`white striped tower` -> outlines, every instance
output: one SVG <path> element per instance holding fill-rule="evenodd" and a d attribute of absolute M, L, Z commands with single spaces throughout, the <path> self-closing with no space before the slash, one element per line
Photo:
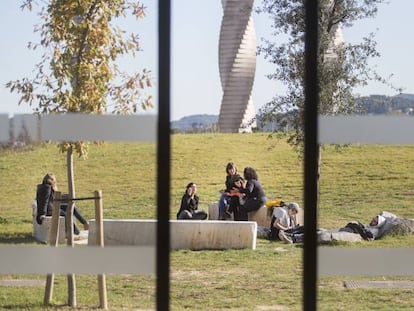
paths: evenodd
<path fill-rule="evenodd" d="M 256 36 L 252 16 L 253 0 L 222 0 L 222 4 L 224 13 L 221 25 L 219 44 L 219 66 L 220 76 L 223 94 L 218 123 L 220 132 L 251 132 L 252 127 L 256 127 L 255 116 L 255 110 L 251 95 L 252 91 L 256 67 Z"/>

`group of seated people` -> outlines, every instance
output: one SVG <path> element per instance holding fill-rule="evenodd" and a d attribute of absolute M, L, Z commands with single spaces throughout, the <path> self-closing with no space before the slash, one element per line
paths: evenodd
<path fill-rule="evenodd" d="M 268 201 L 262 186 L 258 179 L 258 176 L 254 168 L 250 167 L 245 168 L 242 176 L 237 173 L 237 168 L 233 162 L 229 162 L 226 167 L 226 189 L 222 190 L 218 206 L 220 220 L 227 220 L 233 218 L 234 221 L 248 221 L 248 213 L 255 211 L 265 205 L 273 209 L 272 221 L 270 225 L 271 229 L 271 239 L 276 238 L 290 243 L 294 241 L 287 235 L 293 232 L 297 233 L 301 232 L 302 228 L 296 224 L 296 215 L 299 211 L 299 207 L 297 203 L 284 204 L 280 200 L 276 202 Z M 189 183 L 182 198 L 180 208 L 177 214 L 177 219 L 184 219 L 203 220 L 208 218 L 207 212 L 198 209 L 199 197 L 196 195 L 197 187 L 195 183 Z"/>
<path fill-rule="evenodd" d="M 230 219 L 232 212 L 234 221 L 248 221 L 248 213 L 257 210 L 267 202 L 267 199 L 263 188 L 259 180 L 258 175 L 255 169 L 251 167 L 244 168 L 242 177 L 238 172 L 236 166 L 232 161 L 226 164 L 226 172 L 225 189 L 220 192 L 221 194 L 218 205 L 219 219 L 224 220 Z"/>
<path fill-rule="evenodd" d="M 298 225 L 296 219 L 296 215 L 299 211 L 299 205 L 295 203 L 284 204 L 281 200 L 267 202 L 264 196 L 259 201 L 253 197 L 249 200 L 248 196 L 243 190 L 242 182 L 243 178 L 240 175 L 236 174 L 231 177 L 231 182 L 237 186 L 236 190 L 233 188 L 227 192 L 222 194 L 219 202 L 222 202 L 228 199 L 224 206 L 219 203 L 219 208 L 221 207 L 224 214 L 219 215 L 221 220 L 226 220 L 231 218 L 231 213 L 233 213 L 233 217 L 235 221 L 248 221 L 248 212 L 256 210 L 264 205 L 273 210 L 272 215 L 272 220 L 270 224 L 271 229 L 269 235 L 269 239 L 279 239 L 287 243 L 299 242 L 299 240 L 290 234 L 296 234 L 303 233 L 303 227 Z M 198 209 L 199 198 L 196 194 L 197 188 L 196 184 L 192 182 L 186 186 L 185 192 L 182 198 L 180 208 L 177 214 L 177 219 L 198 220 L 205 220 L 208 216 L 206 212 Z M 245 176 L 251 174 L 250 168 L 245 169 Z M 253 189 L 255 189 L 256 182 L 253 182 Z"/>
<path fill-rule="evenodd" d="M 237 173 L 237 169 L 233 162 L 229 162 L 226 167 L 227 174 L 225 183 L 227 188 L 221 191 L 221 196 L 219 202 L 219 219 L 223 220 L 230 219 L 232 214 L 235 221 L 247 221 L 249 212 L 255 211 L 265 204 L 267 200 L 263 188 L 260 183 L 255 169 L 251 167 L 246 167 L 243 173 L 243 177 Z M 182 198 L 180 208 L 177 214 L 177 219 L 195 219 L 200 220 L 207 218 L 207 213 L 198 209 L 199 198 L 196 194 L 196 183 L 189 183 Z"/>
<path fill-rule="evenodd" d="M 242 176 L 237 173 L 237 168 L 233 162 L 229 162 L 226 167 L 226 179 L 225 181 L 226 189 L 220 191 L 221 194 L 218 205 L 219 220 L 227 220 L 232 218 L 236 221 L 247 221 L 249 212 L 255 211 L 264 205 L 266 205 L 271 215 L 271 221 L 267 230 L 266 237 L 271 240 L 280 240 L 286 243 L 303 243 L 304 227 L 298 224 L 296 216 L 299 211 L 299 205 L 294 202 L 286 204 L 280 200 L 272 201 L 268 201 L 254 168 L 250 167 L 245 168 Z M 385 211 L 373 217 L 371 221 L 367 226 L 357 221 L 351 221 L 343 227 L 334 230 L 338 232 L 346 232 L 358 234 L 365 240 L 373 240 L 378 239 L 387 234 L 397 227 L 403 225 L 408 234 L 414 232 L 414 220 L 407 219 L 398 217 L 391 213 Z M 207 212 L 198 209 L 199 198 L 196 194 L 196 183 L 189 183 L 182 198 L 180 208 L 177 214 L 177 219 L 188 219 L 203 220 L 208 218 Z M 322 230 L 318 230 L 317 234 L 321 234 Z"/>

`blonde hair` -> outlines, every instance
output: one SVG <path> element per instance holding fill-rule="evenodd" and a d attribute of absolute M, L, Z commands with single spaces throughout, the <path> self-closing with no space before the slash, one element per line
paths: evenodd
<path fill-rule="evenodd" d="M 44 177 L 42 183 L 44 184 L 48 184 L 52 186 L 52 189 L 56 191 L 57 189 L 57 183 L 55 175 L 52 173 L 47 173 Z"/>

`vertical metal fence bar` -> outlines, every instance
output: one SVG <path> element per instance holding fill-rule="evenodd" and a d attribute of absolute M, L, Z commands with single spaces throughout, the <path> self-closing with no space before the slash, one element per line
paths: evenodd
<path fill-rule="evenodd" d="M 305 227 L 303 257 L 304 264 L 303 279 L 303 310 L 316 310 L 317 306 L 317 239 L 316 235 L 317 223 L 318 172 L 318 167 L 319 149 L 317 140 L 318 126 L 318 120 L 319 84 L 317 71 L 318 67 L 318 0 L 309 0 L 305 2 L 305 23 L 306 27 L 305 40 L 305 100 L 304 119 L 305 123 L 304 130 L 305 139 L 304 146 L 304 223 Z"/>
<path fill-rule="evenodd" d="M 169 296 L 170 282 L 169 277 L 170 255 L 170 223 L 169 225 L 170 203 L 170 67 L 170 57 L 171 37 L 170 33 L 171 23 L 171 0 L 159 0 L 158 25 L 158 77 L 159 81 L 158 96 L 159 100 L 158 113 L 158 129 L 157 152 L 157 221 L 157 263 L 156 267 L 157 277 L 156 285 L 157 297 L 156 302 L 157 306 L 157 310 L 169 310 Z"/>

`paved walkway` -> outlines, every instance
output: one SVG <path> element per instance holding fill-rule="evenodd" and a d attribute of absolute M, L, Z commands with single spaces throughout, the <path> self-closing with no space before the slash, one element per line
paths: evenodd
<path fill-rule="evenodd" d="M 74 239 L 74 244 L 77 245 L 87 245 L 88 243 L 88 231 L 86 230 L 80 230 L 80 234 L 76 236 L 75 234 Z"/>
<path fill-rule="evenodd" d="M 345 288 L 377 288 L 398 289 L 413 289 L 414 287 L 414 281 L 405 280 L 397 281 L 361 281 L 352 280 L 348 281 L 344 281 L 343 283 Z"/>

